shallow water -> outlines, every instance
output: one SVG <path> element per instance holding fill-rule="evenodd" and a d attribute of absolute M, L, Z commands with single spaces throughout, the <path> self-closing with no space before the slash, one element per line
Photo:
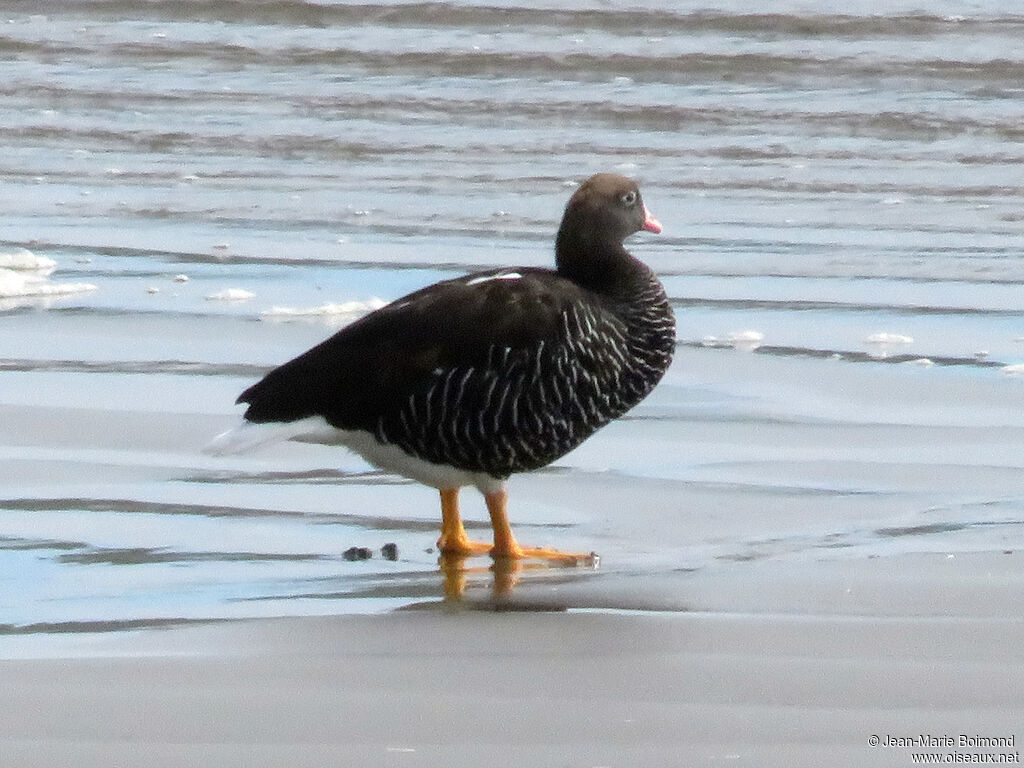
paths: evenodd
<path fill-rule="evenodd" d="M 513 481 L 513 516 L 525 541 L 601 552 L 599 571 L 524 573 L 526 585 L 691 569 L 740 568 L 752 559 L 862 557 L 917 551 L 1013 550 L 1023 521 L 1024 310 L 1021 306 L 1024 163 L 1024 17 L 1013 3 L 897 3 L 733 4 L 638 3 L 626 12 L 569 0 L 529 9 L 510 3 L 329 4 L 96 0 L 44 15 L 1 2 L 0 259 L 0 624 L 12 631 L 166 619 L 377 610 L 444 595 L 432 546 L 438 514 L 433 492 L 375 472 L 342 451 L 288 444 L 251 457 L 215 461 L 198 451 L 237 416 L 233 397 L 253 379 L 374 306 L 432 281 L 484 266 L 549 263 L 554 229 L 573 184 L 597 170 L 635 175 L 666 232 L 635 237 L 630 248 L 661 273 L 677 313 L 679 357 L 661 388 L 637 410 L 546 472 Z M 344 549 L 394 542 L 399 560 L 345 561 Z M 487 592 L 490 575 L 470 573 L 469 589 Z M 467 515 L 482 521 L 482 505 L 467 492 Z M 213 298 L 232 288 L 252 295 L 239 301 Z"/>

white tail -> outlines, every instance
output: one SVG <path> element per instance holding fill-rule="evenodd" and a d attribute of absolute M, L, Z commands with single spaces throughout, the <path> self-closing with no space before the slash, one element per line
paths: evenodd
<path fill-rule="evenodd" d="M 252 451 L 263 445 L 279 442 L 322 431 L 327 424 L 322 417 L 312 417 L 285 423 L 278 422 L 262 424 L 246 422 L 215 437 L 203 450 L 205 454 L 216 456 L 236 455 Z"/>

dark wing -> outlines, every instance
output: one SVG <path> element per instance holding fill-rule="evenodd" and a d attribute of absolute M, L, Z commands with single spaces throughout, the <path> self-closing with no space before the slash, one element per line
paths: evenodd
<path fill-rule="evenodd" d="M 343 428 L 372 429 L 378 415 L 395 409 L 399 398 L 406 399 L 421 381 L 432 379 L 438 369 L 483 365 L 493 347 L 529 348 L 558 333 L 561 315 L 567 303 L 578 297 L 579 289 L 549 271 L 523 269 L 475 275 L 440 282 L 417 291 L 367 315 L 301 355 L 275 369 L 239 396 L 237 402 L 250 404 L 244 417 L 251 422 L 285 422 L 322 414 L 332 425 Z M 490 275 L 519 274 L 520 279 L 493 279 Z"/>
<path fill-rule="evenodd" d="M 573 337 L 587 335 L 577 310 L 591 300 L 579 287 L 549 270 L 521 268 L 473 275 L 430 285 L 366 316 L 300 356 L 278 367 L 237 399 L 249 404 L 244 418 L 252 422 L 287 422 L 318 414 L 338 428 L 365 430 L 422 458 L 500 475 L 515 471 L 524 463 L 541 467 L 581 441 L 593 428 L 578 436 L 569 418 L 540 412 L 568 398 L 573 366 L 580 354 L 571 348 Z M 539 432 L 549 433 L 541 446 L 536 439 Z M 553 382 L 560 377 L 566 382 L 560 390 Z"/>
<path fill-rule="evenodd" d="M 337 428 L 363 430 L 420 458 L 498 477 L 547 465 L 581 443 L 597 429 L 635 405 L 650 389 L 623 321 L 602 306 L 601 300 L 550 270 L 522 268 L 472 275 L 431 285 L 370 314 L 300 356 L 274 370 L 238 398 L 250 405 L 244 417 L 252 422 L 288 422 L 319 414 Z"/>

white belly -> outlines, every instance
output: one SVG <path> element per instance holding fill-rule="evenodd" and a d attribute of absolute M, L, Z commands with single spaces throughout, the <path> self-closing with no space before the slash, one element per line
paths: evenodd
<path fill-rule="evenodd" d="M 332 426 L 322 417 L 316 416 L 285 424 L 257 424 L 245 423 L 235 429 L 216 438 L 207 451 L 217 454 L 244 453 L 263 444 L 287 440 L 319 444 L 344 446 L 360 456 L 375 467 L 409 478 L 436 489 L 454 488 L 470 485 L 477 487 L 482 493 L 491 493 L 504 489 L 504 481 L 483 473 L 476 473 L 426 461 L 410 455 L 397 446 L 381 443 L 370 433 L 360 430 L 343 430 Z"/>

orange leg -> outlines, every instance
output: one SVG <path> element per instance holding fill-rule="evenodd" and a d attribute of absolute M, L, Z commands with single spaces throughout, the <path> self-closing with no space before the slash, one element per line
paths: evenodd
<path fill-rule="evenodd" d="M 512 532 L 507 515 L 507 492 L 503 490 L 484 495 L 492 524 L 494 535 L 494 546 L 490 554 L 496 559 L 500 558 L 521 559 L 534 558 L 560 562 L 570 566 L 582 563 L 597 565 L 597 555 L 592 552 L 587 554 L 569 553 L 547 548 L 525 548 L 518 544 Z"/>
<path fill-rule="evenodd" d="M 458 500 L 459 488 L 440 490 L 442 514 L 442 527 L 441 534 L 437 542 L 437 547 L 444 555 L 464 556 L 487 553 L 491 548 L 487 543 L 471 541 L 465 530 L 459 513 Z"/>

